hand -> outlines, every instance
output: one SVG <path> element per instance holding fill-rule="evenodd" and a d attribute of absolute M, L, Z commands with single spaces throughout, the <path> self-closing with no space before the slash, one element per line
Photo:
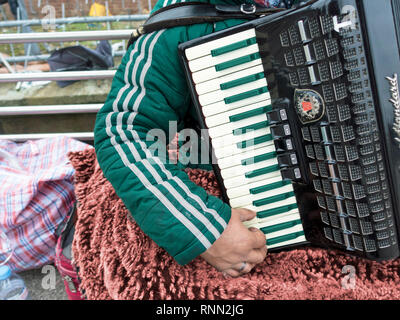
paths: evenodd
<path fill-rule="evenodd" d="M 256 213 L 246 209 L 232 209 L 231 218 L 226 228 L 222 234 L 207 251 L 200 256 L 212 265 L 218 270 L 232 277 L 237 277 L 251 271 L 255 265 L 262 262 L 265 258 L 267 253 L 266 238 L 264 234 L 259 230 L 255 228 L 248 228 L 244 226 L 243 221 L 248 221 L 256 217 Z M 246 264 L 242 271 L 244 261 Z"/>

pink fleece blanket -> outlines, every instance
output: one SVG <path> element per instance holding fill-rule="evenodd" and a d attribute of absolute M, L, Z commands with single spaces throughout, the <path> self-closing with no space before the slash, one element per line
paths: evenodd
<path fill-rule="evenodd" d="M 180 266 L 162 249 L 143 233 L 131 218 L 124 205 L 102 173 L 97 163 L 93 149 L 69 154 L 70 159 L 76 171 L 76 195 L 79 202 L 78 219 L 73 246 L 74 259 L 81 279 L 81 289 L 85 292 L 88 299 L 272 299 L 400 299 L 400 260 L 379 263 L 348 256 L 336 251 L 311 248 L 303 248 L 287 252 L 269 254 L 264 262 L 256 267 L 251 273 L 240 278 L 227 279 L 200 258 L 185 266 Z M 189 174 L 192 180 L 212 194 L 218 195 L 219 191 L 213 173 L 193 169 Z"/>

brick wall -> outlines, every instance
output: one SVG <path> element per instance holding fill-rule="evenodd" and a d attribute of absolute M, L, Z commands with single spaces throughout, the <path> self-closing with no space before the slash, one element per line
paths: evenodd
<path fill-rule="evenodd" d="M 88 16 L 91 4 L 93 3 L 93 0 L 24 0 L 30 18 L 42 18 L 46 15 L 40 12 L 44 6 L 49 5 L 55 6 L 57 18 L 62 18 L 62 3 L 64 3 L 65 9 L 65 17 L 78 16 Z M 112 15 L 146 13 L 148 13 L 149 1 L 151 1 L 153 7 L 158 0 L 107 0 L 109 8 Z M 3 6 L 9 19 L 14 19 L 9 9 L 8 3 Z M 96 2 L 105 5 L 106 0 L 96 0 Z"/>

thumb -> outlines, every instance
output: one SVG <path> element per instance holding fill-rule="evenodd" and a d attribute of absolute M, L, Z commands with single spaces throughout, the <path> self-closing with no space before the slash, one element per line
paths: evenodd
<path fill-rule="evenodd" d="M 232 210 L 238 214 L 240 219 L 242 222 L 251 220 L 256 217 L 256 212 L 246 209 L 234 209 Z"/>

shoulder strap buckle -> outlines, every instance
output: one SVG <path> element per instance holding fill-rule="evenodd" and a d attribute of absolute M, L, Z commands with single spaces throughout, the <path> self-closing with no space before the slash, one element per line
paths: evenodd
<path fill-rule="evenodd" d="M 256 6 L 253 4 L 241 4 L 240 9 L 240 10 L 242 13 L 250 15 L 255 13 L 256 11 Z"/>

